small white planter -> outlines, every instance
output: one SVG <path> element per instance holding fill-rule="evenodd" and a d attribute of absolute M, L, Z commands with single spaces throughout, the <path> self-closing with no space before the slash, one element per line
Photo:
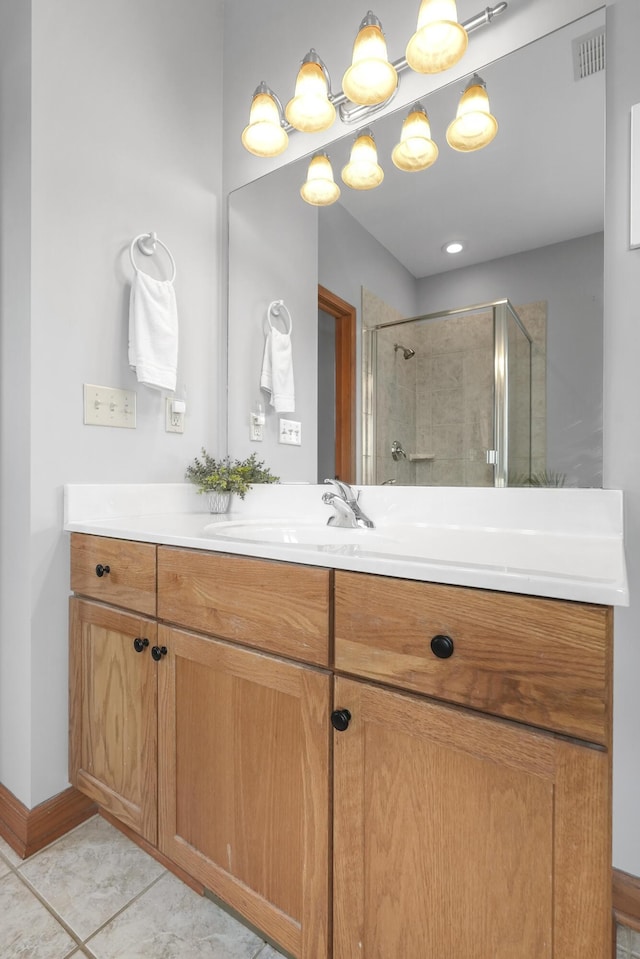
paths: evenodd
<path fill-rule="evenodd" d="M 208 491 L 206 494 L 208 504 L 208 508 L 211 513 L 224 513 L 229 510 L 232 492 Z"/>

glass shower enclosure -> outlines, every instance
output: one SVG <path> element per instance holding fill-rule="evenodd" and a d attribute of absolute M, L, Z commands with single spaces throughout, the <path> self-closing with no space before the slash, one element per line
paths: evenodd
<path fill-rule="evenodd" d="M 363 482 L 377 484 L 460 486 L 487 486 L 530 485 L 532 470 L 532 339 L 512 304 L 506 299 L 488 303 L 382 323 L 363 328 L 362 465 Z"/>

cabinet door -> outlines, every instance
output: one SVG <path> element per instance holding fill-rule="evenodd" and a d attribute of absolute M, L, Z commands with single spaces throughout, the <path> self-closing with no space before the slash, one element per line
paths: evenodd
<path fill-rule="evenodd" d="M 336 683 L 336 706 L 351 711 L 349 728 L 334 735 L 334 959 L 396 959 L 400 956 L 466 957 L 481 959 L 600 959 L 610 951 L 610 817 L 608 753 L 462 709 L 340 678 Z"/>
<path fill-rule="evenodd" d="M 329 823 L 329 712 L 330 676 L 325 672 L 240 647 L 160 626 L 160 643 L 168 648 L 166 668 L 159 673 L 160 850 L 291 953 L 305 959 L 321 959 L 328 954 Z"/>
<path fill-rule="evenodd" d="M 90 602 L 72 599 L 70 605 L 70 779 L 72 784 L 153 844 L 157 842 L 157 674 L 159 665 L 151 658 L 150 649 L 155 645 L 157 626 L 153 621 Z M 149 642 L 138 653 L 133 643 L 136 639 Z"/>

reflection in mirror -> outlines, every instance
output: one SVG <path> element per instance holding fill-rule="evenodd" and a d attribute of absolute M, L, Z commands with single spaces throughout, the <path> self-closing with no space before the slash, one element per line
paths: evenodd
<path fill-rule="evenodd" d="M 294 317 L 293 347 L 296 384 L 296 409 L 286 417 L 302 422 L 302 446 L 293 448 L 278 443 L 278 413 L 268 411 L 264 443 L 256 452 L 285 480 L 316 482 L 325 467 L 318 465 L 318 421 L 335 419 L 331 401 L 318 397 L 318 284 L 357 309 L 359 372 L 363 358 L 362 329 L 379 325 L 366 306 L 380 302 L 397 319 L 449 312 L 480 303 L 509 299 L 532 338 L 531 418 L 524 421 L 513 387 L 521 375 L 509 362 L 507 387 L 513 415 L 506 428 L 511 449 L 531 446 L 531 474 L 573 486 L 602 485 L 602 322 L 604 138 L 604 73 L 575 78 L 574 41 L 604 28 L 604 13 L 598 12 L 482 69 L 500 129 L 493 143 L 478 153 L 460 154 L 449 149 L 443 137 L 461 90 L 455 83 L 426 97 L 432 132 L 441 152 L 433 167 L 418 173 L 401 173 L 389 160 L 407 109 L 382 118 L 373 127 L 385 178 L 377 189 L 359 193 L 343 186 L 339 202 L 319 211 L 303 202 L 299 193 L 309 160 L 294 162 L 233 193 L 229 205 L 229 451 L 236 456 L 256 451 L 249 439 L 248 413 L 258 399 L 266 307 L 272 299 L 284 298 Z M 461 395 L 480 375 L 468 355 L 468 339 L 442 363 L 421 349 L 410 362 L 392 348 L 400 336 L 391 343 L 392 361 L 415 378 L 416 396 L 431 393 L 431 423 L 420 422 L 422 433 L 390 437 L 412 453 L 428 452 L 435 457 L 414 470 L 414 482 L 479 485 L 486 482 L 491 414 L 476 415 L 475 424 L 451 421 Z M 384 462 L 364 473 L 365 433 L 362 429 L 363 397 L 374 386 L 366 377 L 353 402 L 359 480 L 407 482 L 387 443 Z M 336 172 L 347 161 L 354 132 L 327 148 Z M 453 471 L 444 464 L 466 433 L 472 439 Z M 443 252 L 446 242 L 460 239 L 464 249 L 455 256 Z M 512 465 L 510 481 L 521 481 L 526 472 Z M 530 315 L 537 307 L 545 312 L 544 324 Z"/>
<path fill-rule="evenodd" d="M 476 486 L 539 485 L 545 473 L 545 355 L 546 303 L 530 304 L 517 311 L 508 300 L 408 319 L 387 319 L 392 313 L 384 302 L 363 290 L 363 317 L 377 321 L 363 330 L 363 481 L 370 483 L 397 483 L 403 485 Z M 553 485 L 564 485 L 562 476 Z"/>

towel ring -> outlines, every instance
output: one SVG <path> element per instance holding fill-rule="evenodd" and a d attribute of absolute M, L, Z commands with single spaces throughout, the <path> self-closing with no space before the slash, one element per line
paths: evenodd
<path fill-rule="evenodd" d="M 283 300 L 279 299 L 270 303 L 267 312 L 267 317 L 270 329 L 274 329 L 271 320 L 271 315 L 280 316 L 281 313 L 286 314 L 286 318 L 284 321 L 285 329 L 285 333 L 291 334 L 292 330 L 292 320 L 291 315 Z M 286 328 L 288 318 L 288 331 Z"/>
<path fill-rule="evenodd" d="M 152 256 L 156 251 L 157 245 L 160 245 L 165 251 L 171 263 L 172 273 L 169 282 L 173 283 L 176 276 L 176 268 L 175 261 L 169 249 L 163 241 L 158 238 L 156 232 L 141 234 L 134 238 L 130 246 L 130 258 L 132 266 L 137 272 L 139 269 L 134 260 L 134 249 L 137 245 L 139 251 L 147 256 Z"/>

